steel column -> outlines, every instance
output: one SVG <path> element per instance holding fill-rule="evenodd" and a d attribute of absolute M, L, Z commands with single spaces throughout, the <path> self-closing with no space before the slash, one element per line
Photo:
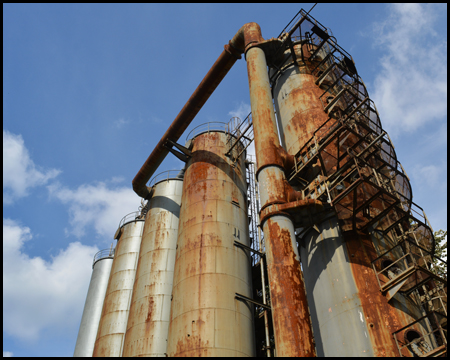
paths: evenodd
<path fill-rule="evenodd" d="M 276 351 L 278 356 L 315 356 L 315 350 L 311 327 L 308 307 L 305 294 L 298 253 L 295 240 L 294 227 L 291 219 L 285 215 L 278 214 L 269 218 L 263 223 L 266 251 Z M 259 184 L 262 208 L 274 203 L 286 203 L 285 178 L 283 167 L 283 161 L 280 155 L 280 148 L 268 77 L 266 60 L 263 50 L 257 47 L 251 47 L 246 54 L 256 154 L 258 167 L 257 176 Z"/>

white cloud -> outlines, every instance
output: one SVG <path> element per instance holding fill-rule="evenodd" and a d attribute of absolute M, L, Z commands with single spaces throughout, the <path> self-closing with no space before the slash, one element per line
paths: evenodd
<path fill-rule="evenodd" d="M 4 351 L 3 352 L 3 357 L 12 357 L 13 355 L 13 353 L 12 352 Z"/>
<path fill-rule="evenodd" d="M 124 181 L 126 179 L 122 176 L 117 176 L 119 177 L 114 176 L 110 181 L 112 182 L 110 183 L 120 183 Z"/>
<path fill-rule="evenodd" d="M 443 175 L 446 171 L 446 164 L 442 164 L 442 166 L 431 165 L 423 166 L 418 165 L 414 168 L 412 173 L 412 177 L 415 182 L 420 185 L 428 188 L 432 188 L 436 191 L 442 187 L 446 187 L 446 182 L 442 182 Z"/>
<path fill-rule="evenodd" d="M 371 94 L 379 110 L 382 123 L 392 137 L 403 131 L 414 131 L 429 122 L 443 120 L 447 112 L 447 43 L 445 34 L 438 34 L 434 28 L 436 20 L 442 10 L 440 5 L 422 4 L 393 4 L 389 6 L 390 14 L 385 21 L 374 25 L 375 46 L 384 54 L 380 60 L 382 70 L 374 80 L 374 90 Z"/>
<path fill-rule="evenodd" d="M 435 165 L 430 165 L 419 168 L 417 166 L 413 171 L 413 176 L 417 181 L 426 185 L 430 187 L 434 187 L 441 183 L 442 178 L 443 168 Z"/>
<path fill-rule="evenodd" d="M 28 189 L 37 186 L 46 184 L 51 179 L 57 176 L 61 170 L 52 169 L 45 171 L 40 171 L 31 159 L 28 151 L 24 144 L 22 136 L 13 134 L 3 129 L 3 204 L 10 204 L 16 199 L 28 195 Z"/>
<path fill-rule="evenodd" d="M 38 340 L 43 331 L 69 331 L 75 334 L 80 320 L 91 273 L 93 255 L 99 250 L 95 247 L 85 246 L 78 242 L 72 243 L 50 261 L 46 261 L 39 257 L 31 257 L 22 251 L 22 246 L 25 241 L 31 241 L 32 237 L 29 227 L 25 227 L 10 219 L 3 219 L 3 331 L 7 334 L 26 341 L 34 341 Z"/>
<path fill-rule="evenodd" d="M 49 191 L 51 196 L 55 197 L 65 204 L 68 204 L 69 208 L 70 223 L 72 228 L 69 232 L 80 238 L 85 234 L 86 227 L 93 226 L 97 234 L 112 240 L 114 233 L 118 226 L 121 219 L 127 214 L 137 210 L 140 205 L 140 200 L 130 187 L 126 187 L 108 188 L 105 183 L 101 182 L 94 185 L 84 184 L 73 190 L 62 186 L 56 183 L 48 186 Z"/>
<path fill-rule="evenodd" d="M 241 119 L 241 121 L 243 121 L 251 111 L 251 107 L 250 104 L 247 104 L 242 101 L 241 102 L 237 107 L 236 109 L 229 112 L 230 113 L 227 113 L 233 117 L 237 117 Z"/>

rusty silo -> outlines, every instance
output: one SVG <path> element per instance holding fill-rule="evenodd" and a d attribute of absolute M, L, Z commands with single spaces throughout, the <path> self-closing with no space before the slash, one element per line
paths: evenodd
<path fill-rule="evenodd" d="M 92 357 L 94 347 L 106 292 L 115 250 L 111 245 L 110 249 L 102 250 L 95 254 L 92 267 L 93 269 L 82 317 L 73 357 Z"/>
<path fill-rule="evenodd" d="M 258 23 L 247 23 L 238 30 L 157 145 L 133 180 L 133 188 L 139 196 L 149 201 L 143 241 L 140 245 L 144 214 L 137 214 L 132 223 L 122 224 L 93 355 L 115 356 L 126 356 L 410 356 L 447 356 L 447 280 L 434 272 L 435 250 L 433 232 L 423 209 L 413 202 L 409 179 L 397 158 L 392 142 L 383 128 L 377 111 L 350 55 L 338 45 L 331 31 L 302 9 L 275 39 L 264 40 Z M 177 142 L 219 83 L 243 53 L 246 59 L 252 112 L 242 123 L 208 124 L 196 129 L 183 147 Z M 145 185 L 170 151 L 187 164 L 183 181 L 171 178 L 152 187 Z M 257 163 L 246 161 L 245 148 L 254 139 Z M 139 265 L 135 276 L 139 251 Z"/>
<path fill-rule="evenodd" d="M 420 288 L 421 281 L 427 282 L 432 280 L 426 268 L 429 251 L 433 251 L 434 242 L 431 229 L 423 212 L 411 212 L 412 196 L 409 181 L 396 157 L 392 143 L 382 127 L 376 110 L 349 54 L 339 47 L 330 31 L 303 11 L 294 26 L 278 37 L 289 44 L 271 56 L 270 76 L 273 95 L 283 145 L 288 154 L 294 155 L 294 164 L 289 175 L 289 182 L 307 198 L 319 199 L 333 206 L 316 216 L 312 228 L 300 220 L 297 224 L 301 232 L 299 240 L 303 269 L 318 356 L 398 356 L 401 351 L 393 330 L 398 330 L 411 324 L 432 343 L 429 333 L 435 320 L 432 316 L 417 322 L 424 314 L 422 302 L 407 295 Z M 392 283 L 385 287 L 387 293 L 380 292 L 380 280 L 384 283 L 388 266 L 394 266 L 397 272 L 389 277 Z M 377 258 L 385 256 L 390 253 L 390 262 L 383 265 Z M 415 265 L 422 265 L 423 270 L 412 271 Z M 418 245 L 424 248 L 418 260 Z"/>
<path fill-rule="evenodd" d="M 138 356 L 164 356 L 167 352 L 167 342 L 169 323 L 176 250 L 184 170 L 180 171 L 167 171 L 157 175 L 150 182 L 152 189 L 152 196 L 147 205 L 147 210 L 140 251 L 127 328 L 124 344 L 123 357 Z"/>
<path fill-rule="evenodd" d="M 133 287 L 134 283 L 145 218 L 145 212 L 143 208 L 141 211 L 134 212 L 127 215 L 121 220 L 115 236 L 118 241 L 115 250 L 115 254 L 112 266 L 101 317 L 93 354 L 94 357 L 111 356 L 122 356 L 124 338 L 126 331 Z"/>
<path fill-rule="evenodd" d="M 249 253 L 234 243 L 238 242 L 248 246 L 248 220 L 247 213 L 245 167 L 243 157 L 235 162 L 225 155 L 229 147 L 227 134 L 222 124 L 209 123 L 196 129 L 190 147 L 191 156 L 187 163 L 183 186 L 183 191 L 175 266 L 172 306 L 171 311 L 167 355 L 172 356 L 250 356 L 254 355 L 253 315 L 250 306 L 236 298 L 236 293 L 251 298 L 251 283 Z M 241 149 L 237 146 L 235 152 Z"/>

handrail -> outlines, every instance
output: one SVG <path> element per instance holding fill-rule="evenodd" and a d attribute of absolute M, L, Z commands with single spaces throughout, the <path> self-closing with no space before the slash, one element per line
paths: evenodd
<path fill-rule="evenodd" d="M 119 228 L 120 228 L 127 224 L 131 222 L 138 221 L 145 221 L 145 216 L 139 211 L 135 211 L 124 216 L 121 220 L 119 224 Z"/>
<path fill-rule="evenodd" d="M 189 140 L 203 133 L 213 131 L 222 131 L 226 133 L 228 130 L 228 123 L 220 122 L 207 122 L 209 123 L 204 123 L 199 125 L 190 131 L 185 140 Z"/>
<path fill-rule="evenodd" d="M 151 187 L 160 182 L 164 180 L 175 179 L 183 179 L 183 176 L 180 175 L 183 170 L 168 170 L 160 173 L 154 176 L 147 184 L 148 187 Z"/>
<path fill-rule="evenodd" d="M 99 251 L 94 255 L 92 267 L 96 264 L 95 263 L 103 259 L 108 258 L 114 258 L 115 250 L 115 248 L 112 248 L 108 249 L 104 249 Z"/>

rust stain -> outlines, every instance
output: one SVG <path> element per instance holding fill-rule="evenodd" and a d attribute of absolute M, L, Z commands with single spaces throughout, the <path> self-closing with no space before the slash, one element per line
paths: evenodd
<path fill-rule="evenodd" d="M 376 277 L 372 269 L 370 259 L 377 257 L 370 235 L 352 232 L 343 232 L 349 254 L 352 254 L 351 259 L 352 272 L 359 292 L 359 296 L 362 306 L 366 322 L 370 324 L 368 328 L 375 356 L 399 356 L 398 350 L 392 333 L 413 321 L 407 314 L 388 303 L 387 298 L 380 292 Z M 411 356 L 405 352 L 404 356 Z"/>
<path fill-rule="evenodd" d="M 243 171 L 244 161 L 239 161 L 237 166 L 233 168 L 230 160 L 224 156 L 227 150 L 226 138 L 225 134 L 213 131 L 195 136 L 192 155 L 186 171 L 183 186 L 183 204 L 180 214 L 180 221 L 183 225 L 179 230 L 174 277 L 173 298 L 168 343 L 168 356 L 216 356 L 224 350 L 215 346 L 215 328 L 220 329 L 226 326 L 214 316 L 208 317 L 209 309 L 213 308 L 221 309 L 219 303 L 215 304 L 216 296 L 211 290 L 211 279 L 215 278 L 216 254 L 224 254 L 215 250 L 224 247 L 234 249 L 232 242 L 234 238 L 222 230 L 233 229 L 233 216 L 236 208 L 233 201 L 240 206 L 239 213 L 246 217 L 246 203 L 243 199 L 246 189 L 245 171 Z M 252 335 L 240 328 L 238 322 L 233 326 L 241 334 L 236 337 L 251 341 Z M 224 292 L 224 297 L 235 301 L 233 291 L 229 289 Z M 220 276 L 216 276 L 218 284 L 228 273 L 226 269 L 221 269 Z M 244 307 L 236 309 L 235 319 L 239 319 Z M 189 284 L 190 298 L 185 292 L 184 284 Z M 231 350 L 240 351 L 237 343 L 231 345 Z M 243 269 L 247 268 L 251 265 L 247 263 L 236 265 Z M 228 278 L 227 283 L 234 281 L 234 276 Z M 217 263 L 222 263 L 226 259 L 222 258 Z M 216 299 L 222 303 L 224 299 Z M 223 224 L 230 225 L 225 228 Z M 217 221 L 220 216 L 221 222 Z"/>
<path fill-rule="evenodd" d="M 264 227 L 267 247 L 271 252 L 268 256 L 268 270 L 273 318 L 273 323 L 278 356 L 315 356 L 315 350 L 305 290 L 300 268 L 300 263 L 295 255 L 289 230 L 285 229 L 281 229 L 278 223 L 268 219 Z"/>

